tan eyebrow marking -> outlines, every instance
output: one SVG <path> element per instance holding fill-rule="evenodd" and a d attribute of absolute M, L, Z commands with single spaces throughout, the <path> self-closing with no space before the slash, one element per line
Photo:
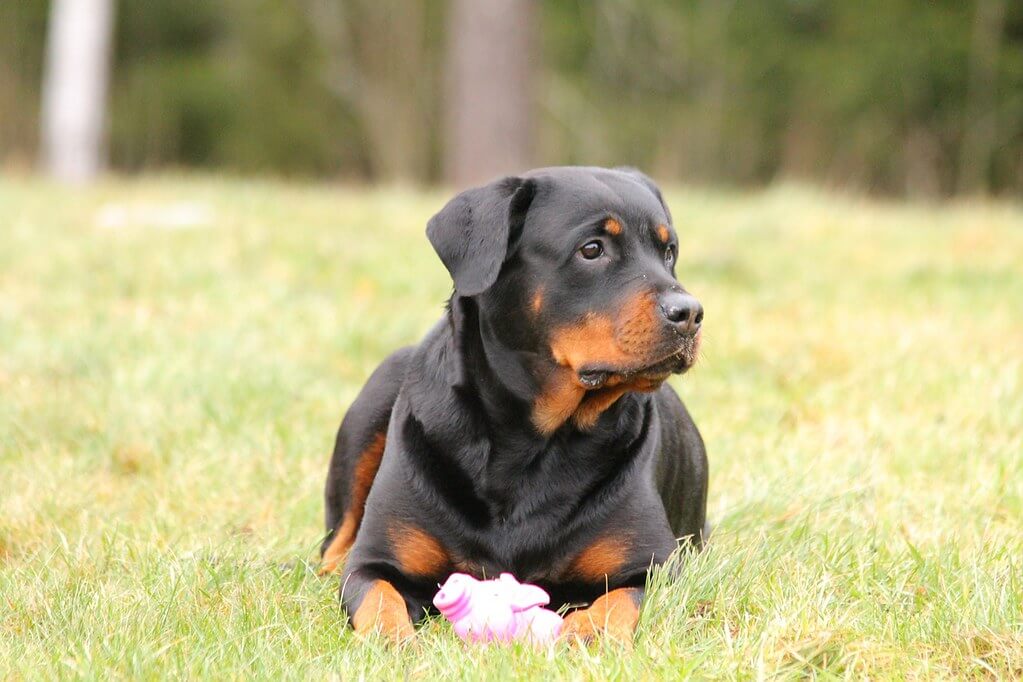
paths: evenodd
<path fill-rule="evenodd" d="M 535 291 L 531 301 L 531 308 L 534 314 L 539 314 L 542 309 L 544 302 L 544 290 L 542 286 Z"/>
<path fill-rule="evenodd" d="M 613 218 L 608 218 L 604 224 L 604 230 L 614 237 L 622 233 L 622 226 L 620 222 Z"/>
<path fill-rule="evenodd" d="M 657 234 L 662 243 L 667 243 L 670 238 L 670 232 L 667 227 L 663 224 L 657 226 Z"/>

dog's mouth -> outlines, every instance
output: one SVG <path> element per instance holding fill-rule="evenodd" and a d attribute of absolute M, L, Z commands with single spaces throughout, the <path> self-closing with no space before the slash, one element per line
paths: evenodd
<path fill-rule="evenodd" d="M 627 367 L 609 367 L 596 364 L 583 367 L 577 370 L 577 380 L 586 390 L 595 390 L 624 383 L 639 382 L 653 385 L 661 383 L 672 374 L 683 374 L 695 364 L 699 349 L 701 334 L 697 332 L 695 336 L 680 337 L 676 348 L 668 354 L 651 363 Z"/>

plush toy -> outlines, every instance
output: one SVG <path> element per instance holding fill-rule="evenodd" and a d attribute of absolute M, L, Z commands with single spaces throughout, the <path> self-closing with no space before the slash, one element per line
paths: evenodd
<path fill-rule="evenodd" d="M 456 632 L 463 640 L 475 642 L 508 641 L 521 639 L 537 644 L 553 641 L 560 632 L 563 620 L 557 613 L 543 607 L 549 603 L 550 597 L 541 587 L 519 583 L 510 573 L 502 573 L 498 579 L 481 581 L 462 573 L 454 573 L 447 580 L 433 599 L 434 605 L 453 625 Z"/>

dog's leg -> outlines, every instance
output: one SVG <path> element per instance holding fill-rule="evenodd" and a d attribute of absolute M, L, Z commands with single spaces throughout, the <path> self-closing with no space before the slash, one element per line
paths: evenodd
<path fill-rule="evenodd" d="M 612 589 L 598 598 L 587 608 L 572 612 L 565 619 L 560 636 L 571 641 L 592 642 L 601 634 L 608 636 L 627 646 L 631 646 L 639 618 L 644 592 L 644 588 L 634 587 Z"/>
<path fill-rule="evenodd" d="M 414 635 L 414 628 L 407 603 L 391 582 L 363 571 L 355 571 L 348 576 L 341 586 L 341 604 L 349 615 L 353 627 L 357 634 L 365 636 L 377 633 L 397 644 L 411 639 Z"/>
<path fill-rule="evenodd" d="M 371 376 L 348 410 L 339 429 L 325 487 L 325 499 L 327 534 L 321 546 L 322 561 L 319 573 L 323 575 L 335 572 L 353 544 L 362 519 L 365 502 L 372 485 L 384 451 L 390 414 L 398 393 L 411 349 L 406 348 L 398 351 L 386 359 Z"/>

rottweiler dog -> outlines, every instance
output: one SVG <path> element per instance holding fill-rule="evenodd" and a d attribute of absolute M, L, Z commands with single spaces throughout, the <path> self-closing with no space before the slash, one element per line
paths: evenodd
<path fill-rule="evenodd" d="M 357 633 L 378 631 L 398 641 L 413 636 L 413 624 L 427 613 L 439 585 L 455 570 L 486 578 L 507 571 L 550 592 L 553 606 L 579 607 L 567 616 L 562 634 L 589 640 L 601 633 L 631 642 L 649 572 L 681 545 L 697 547 L 704 541 L 708 468 L 703 441 L 690 415 L 666 379 L 693 366 L 700 346 L 703 309 L 675 278 L 678 243 L 670 213 L 655 183 L 635 169 L 543 168 L 460 193 L 428 222 L 427 236 L 454 281 L 446 313 L 418 345 L 397 350 L 375 370 L 341 422 L 325 487 L 327 535 L 322 545 L 322 572 L 331 573 L 343 563 L 340 600 Z"/>

